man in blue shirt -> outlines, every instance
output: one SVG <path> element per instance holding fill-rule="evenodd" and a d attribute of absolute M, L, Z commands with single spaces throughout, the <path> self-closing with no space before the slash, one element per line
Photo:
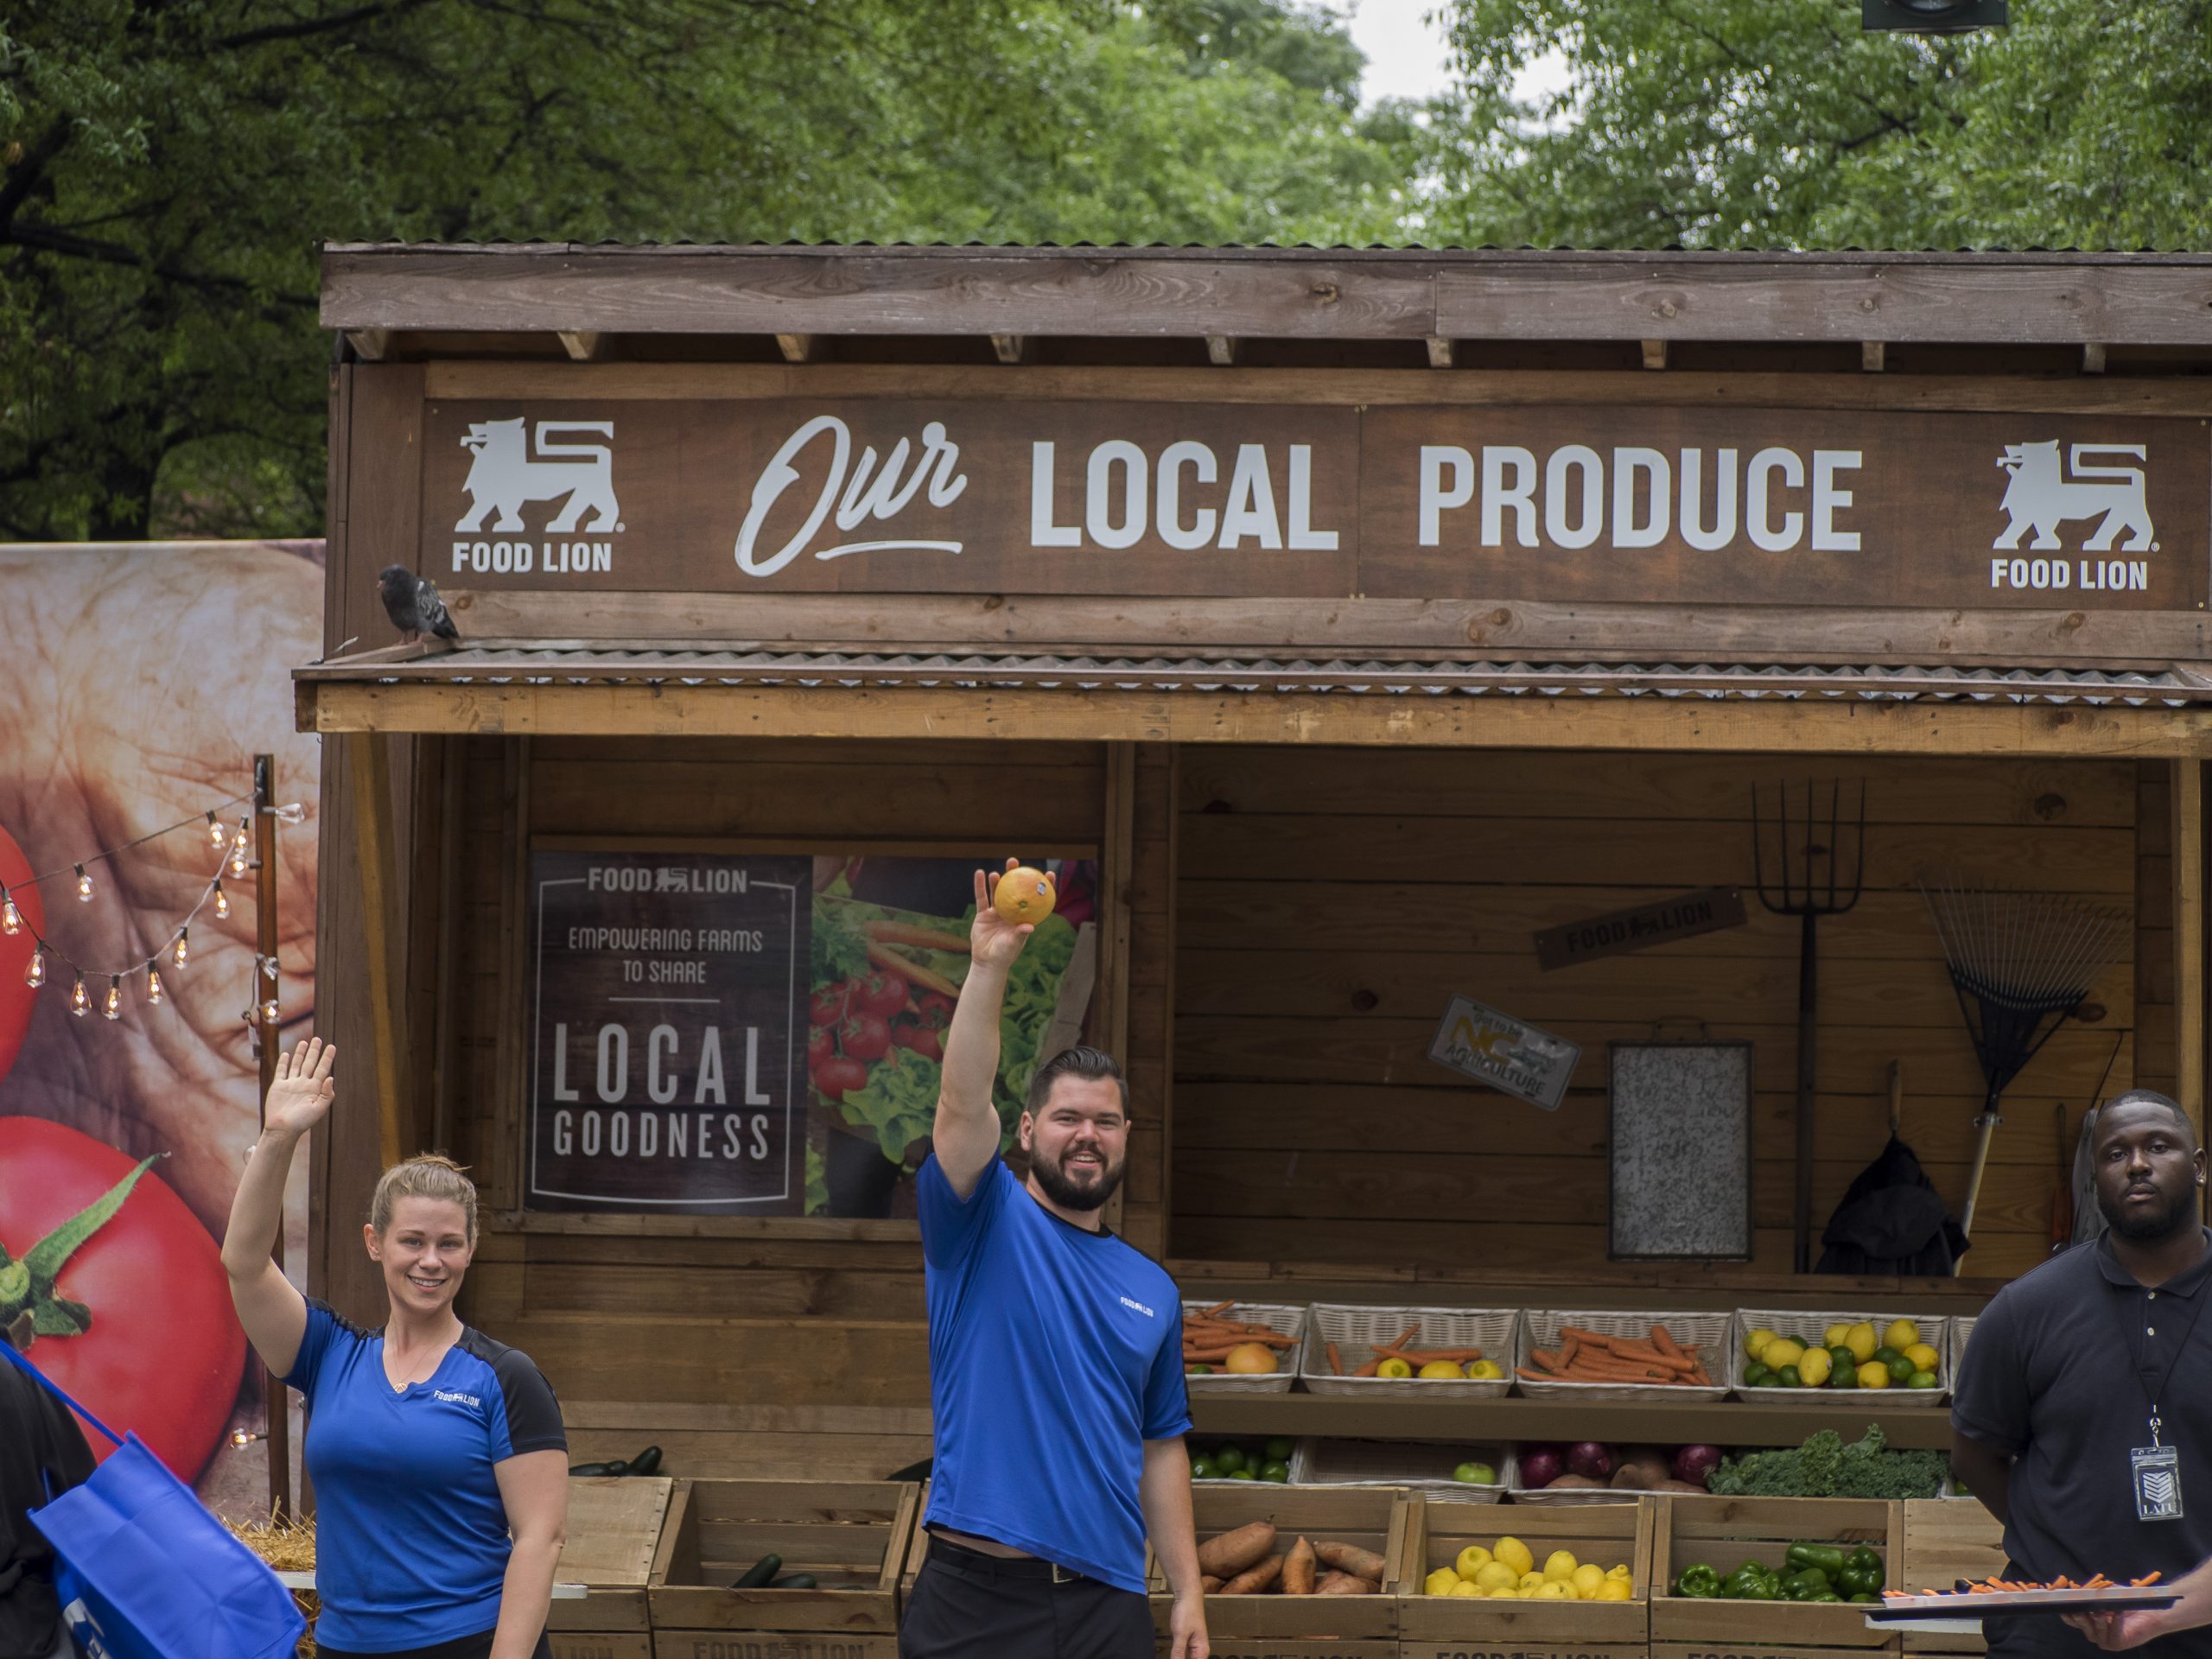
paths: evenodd
<path fill-rule="evenodd" d="M 1152 1659 L 1156 1646 L 1145 1590 L 1144 1541 L 1148 1534 L 1174 1597 L 1166 1659 L 1208 1659 L 1184 1436 L 1191 1425 L 1181 1361 L 1180 1300 L 1174 1283 L 1154 1262 L 1104 1230 L 1099 1212 L 1122 1178 L 1128 1130 L 1126 1089 L 1112 1058 L 1094 1048 L 1071 1049 L 1038 1068 L 1018 1131 L 1031 1171 L 1024 1183 L 999 1159 L 1001 1124 L 992 1101 L 1007 972 L 1033 929 L 997 916 L 985 873 L 976 872 L 971 966 L 946 1038 L 932 1153 L 917 1179 L 929 1312 L 935 1441 L 928 1556 L 908 1603 L 900 1634 L 900 1659 Z"/>

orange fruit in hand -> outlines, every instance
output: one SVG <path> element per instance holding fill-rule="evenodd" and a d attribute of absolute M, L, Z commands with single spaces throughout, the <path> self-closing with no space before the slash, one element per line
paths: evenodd
<path fill-rule="evenodd" d="M 1000 876 L 993 893 L 993 907 L 1001 918 L 1011 925 L 1038 925 L 1052 914 L 1058 899 L 1052 877 L 1029 867 L 1018 867 Z"/>

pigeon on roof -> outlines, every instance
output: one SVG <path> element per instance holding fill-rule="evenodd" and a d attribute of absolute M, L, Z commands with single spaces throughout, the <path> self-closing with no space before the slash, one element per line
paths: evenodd
<path fill-rule="evenodd" d="M 397 563 L 385 567 L 378 577 L 379 594 L 389 619 L 409 644 L 426 633 L 457 642 L 460 635 L 433 582 Z"/>

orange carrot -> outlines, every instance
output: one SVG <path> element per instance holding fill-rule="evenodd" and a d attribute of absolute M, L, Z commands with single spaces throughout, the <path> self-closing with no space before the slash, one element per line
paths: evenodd
<path fill-rule="evenodd" d="M 1376 1376 L 1380 1362 L 1376 1360 L 1370 1360 L 1355 1370 L 1352 1375 L 1356 1377 L 1373 1378 Z"/>
<path fill-rule="evenodd" d="M 1654 1324 L 1651 1332 L 1652 1344 L 1662 1353 L 1675 1357 L 1686 1357 L 1681 1348 L 1675 1342 L 1665 1324 Z"/>
<path fill-rule="evenodd" d="M 1325 1351 L 1332 1375 L 1340 1376 L 1344 1374 L 1338 1344 L 1333 1341 L 1325 1344 Z"/>
<path fill-rule="evenodd" d="M 1416 1321 L 1407 1328 L 1399 1337 L 1388 1345 L 1393 1349 L 1402 1348 L 1418 1336 L 1421 1329 L 1420 1322 Z"/>
<path fill-rule="evenodd" d="M 1571 1364 L 1580 1347 L 1580 1338 L 1571 1333 L 1563 1333 L 1559 1351 L 1562 1363 Z"/>
<path fill-rule="evenodd" d="M 1563 1369 L 1569 1359 L 1564 1350 L 1557 1351 L 1533 1348 L 1529 1357 L 1548 1371 Z"/>
<path fill-rule="evenodd" d="M 1208 1318 L 1217 1318 L 1236 1305 L 1233 1298 L 1218 1303 L 1203 1310 L 1200 1317 Z"/>

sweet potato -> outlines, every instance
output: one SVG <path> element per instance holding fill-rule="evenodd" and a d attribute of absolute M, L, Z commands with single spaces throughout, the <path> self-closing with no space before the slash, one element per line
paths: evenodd
<path fill-rule="evenodd" d="M 1221 1590 L 1224 1580 L 1217 1577 L 1211 1574 L 1205 1574 L 1201 1577 L 1201 1587 L 1204 1593 L 1210 1594 L 1216 1593 Z"/>
<path fill-rule="evenodd" d="M 1247 1570 L 1227 1581 L 1220 1593 L 1231 1595 L 1262 1593 L 1275 1586 L 1283 1569 L 1286 1558 L 1281 1553 L 1268 1555 Z"/>
<path fill-rule="evenodd" d="M 1601 1490 L 1606 1488 L 1606 1482 L 1571 1473 L 1558 1475 L 1545 1490 Z"/>
<path fill-rule="evenodd" d="M 1197 1558 L 1202 1573 L 1228 1580 L 1233 1579 L 1265 1557 L 1274 1547 L 1277 1532 L 1273 1524 L 1262 1520 L 1219 1535 L 1199 1546 Z"/>
<path fill-rule="evenodd" d="M 1386 1565 L 1382 1557 L 1375 1552 L 1345 1543 L 1325 1541 L 1314 1545 L 1314 1553 L 1323 1564 L 1339 1572 L 1379 1583 L 1385 1576 Z"/>
<path fill-rule="evenodd" d="M 1320 1596 L 1338 1596 L 1378 1594 L 1379 1586 L 1376 1581 L 1338 1571 L 1332 1571 L 1322 1577 L 1313 1593 Z"/>
<path fill-rule="evenodd" d="M 1281 1588 L 1283 1593 L 1290 1595 L 1308 1595 L 1313 1592 L 1317 1577 L 1316 1557 L 1313 1547 L 1306 1538 L 1300 1535 L 1285 1558 L 1281 1576 Z"/>

